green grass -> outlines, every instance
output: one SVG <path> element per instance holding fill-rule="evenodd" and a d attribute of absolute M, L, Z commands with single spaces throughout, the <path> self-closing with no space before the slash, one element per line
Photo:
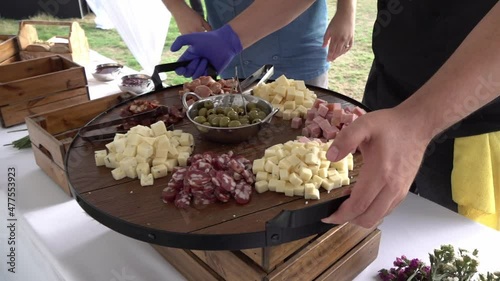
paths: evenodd
<path fill-rule="evenodd" d="M 368 0 L 358 0 L 356 23 L 355 43 L 349 52 L 332 63 L 329 72 L 329 85 L 330 89 L 360 100 L 373 57 L 371 46 L 371 35 L 376 13 L 376 2 Z M 105 56 L 110 58 L 133 69 L 140 70 L 140 65 L 133 57 L 116 30 L 103 30 L 95 28 L 94 15 L 89 15 L 82 19 L 76 19 L 85 31 L 90 48 Z M 160 63 L 175 62 L 182 52 L 171 53 L 168 49 L 179 34 L 178 27 L 172 18 Z M 36 26 L 40 40 L 46 40 L 55 35 L 67 35 L 68 27 Z M 19 25 L 17 20 L 0 19 L 0 34 L 17 34 Z M 180 84 L 190 80 L 168 72 L 166 83 L 170 85 Z M 328 0 L 330 19 L 335 11 L 336 1 Z M 33 18 L 35 20 L 58 20 L 48 16 L 41 15 Z"/>

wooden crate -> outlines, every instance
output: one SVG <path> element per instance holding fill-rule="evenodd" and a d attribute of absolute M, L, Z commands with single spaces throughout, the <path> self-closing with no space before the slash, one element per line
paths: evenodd
<path fill-rule="evenodd" d="M 372 262 L 377 257 L 380 240 L 380 232 L 377 228 L 366 229 L 348 223 L 335 227 L 323 235 L 317 235 L 292 242 L 273 247 L 235 251 L 204 251 L 177 249 L 154 245 L 153 247 L 188 280 L 192 281 L 199 280 L 237 280 L 241 281 L 254 280 L 327 280 L 346 281 L 351 280 Z"/>
<path fill-rule="evenodd" d="M 0 35 L 0 65 L 2 65 L 21 60 L 20 59 L 19 56 L 19 50 L 17 36 L 11 35 Z"/>
<path fill-rule="evenodd" d="M 89 94 L 87 86 L 87 79 L 83 67 L 61 56 L 52 56 L 32 60 L 16 62 L 0 66 L 0 116 L 3 126 L 7 127 L 18 124 L 23 123 L 26 116 L 64 107 L 89 100 Z"/>
<path fill-rule="evenodd" d="M 77 22 L 63 21 L 33 21 L 28 20 L 20 22 L 18 37 L 20 58 L 24 60 L 49 56 L 57 54 L 65 57 L 77 63 L 84 65 L 89 62 L 89 50 L 88 41 L 84 31 Z M 47 41 L 53 43 L 52 47 L 46 51 L 34 51 L 29 49 L 35 44 L 40 42 L 36 27 L 38 25 L 55 26 L 68 27 L 68 33 L 61 35 L 55 35 Z"/>
<path fill-rule="evenodd" d="M 63 189 L 71 197 L 71 193 L 64 169 L 64 162 L 69 145 L 80 128 L 90 121 L 94 117 L 122 101 L 122 94 L 115 94 L 109 96 L 55 110 L 27 117 L 26 122 L 35 158 L 37 165 Z"/>

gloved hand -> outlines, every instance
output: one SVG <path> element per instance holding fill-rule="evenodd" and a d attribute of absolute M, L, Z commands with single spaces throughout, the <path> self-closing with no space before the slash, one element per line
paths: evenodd
<path fill-rule="evenodd" d="M 189 45 L 189 47 L 181 56 L 178 61 L 191 61 L 187 67 L 181 67 L 176 69 L 176 74 L 195 78 L 207 74 L 207 60 L 213 66 L 218 73 L 222 72 L 232 59 L 235 56 L 242 51 L 242 46 L 239 37 L 233 30 L 230 25 L 227 24 L 214 31 L 193 33 L 179 36 L 173 43 L 170 49 L 174 52 L 179 50 L 182 46 Z"/>

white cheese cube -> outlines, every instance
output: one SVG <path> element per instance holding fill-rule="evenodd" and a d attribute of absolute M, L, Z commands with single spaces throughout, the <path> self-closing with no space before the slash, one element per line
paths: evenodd
<path fill-rule="evenodd" d="M 350 179 L 347 175 L 343 176 L 345 175 L 339 175 L 341 179 L 341 186 L 348 185 L 350 184 Z"/>
<path fill-rule="evenodd" d="M 143 175 L 140 179 L 140 182 L 141 186 L 152 186 L 154 183 L 154 178 L 152 173 L 148 173 L 150 174 Z"/>
<path fill-rule="evenodd" d="M 133 145 L 128 145 L 128 143 L 124 151 L 123 152 L 123 156 L 126 157 L 134 157 L 136 156 L 137 146 Z"/>
<path fill-rule="evenodd" d="M 173 130 L 173 135 L 176 136 L 181 136 L 183 132 L 182 130 L 178 129 L 177 130 Z"/>
<path fill-rule="evenodd" d="M 289 78 L 288 80 L 285 75 L 280 75 L 275 81 L 275 83 L 279 86 L 281 86 L 288 87 L 290 84 Z"/>
<path fill-rule="evenodd" d="M 122 154 L 124 153 L 116 153 L 115 156 L 116 161 L 118 164 L 121 160 L 122 162 L 123 157 L 124 158 L 126 157 Z"/>
<path fill-rule="evenodd" d="M 116 133 L 113 140 L 114 141 L 121 139 L 126 137 L 126 134 L 118 133 Z"/>
<path fill-rule="evenodd" d="M 126 177 L 126 174 L 124 170 L 119 167 L 114 169 L 111 172 L 112 175 L 115 180 L 120 180 Z"/>
<path fill-rule="evenodd" d="M 319 188 L 321 186 L 323 179 L 320 177 L 316 175 L 314 175 L 311 180 L 310 182 L 314 184 L 315 188 Z"/>
<path fill-rule="evenodd" d="M 267 148 L 266 150 L 265 148 L 264 154 L 264 158 L 268 158 L 276 155 L 276 149 L 272 148 Z"/>
<path fill-rule="evenodd" d="M 187 162 L 190 155 L 188 152 L 180 152 L 177 158 L 179 165 L 179 166 L 183 167 L 187 166 Z"/>
<path fill-rule="evenodd" d="M 279 179 L 280 177 L 280 169 L 277 165 L 273 165 L 273 168 L 271 174 L 274 178 L 275 177 Z"/>
<path fill-rule="evenodd" d="M 338 188 L 342 186 L 342 179 L 344 178 L 339 175 L 334 175 L 336 176 L 329 177 L 329 179 L 333 184 L 333 188 Z"/>
<path fill-rule="evenodd" d="M 138 164 L 136 158 L 134 157 L 125 157 L 119 162 L 119 166 L 126 172 L 128 168 L 129 167 L 133 167 L 135 171 L 135 167 L 136 168 Z"/>
<path fill-rule="evenodd" d="M 305 187 L 305 190 L 304 195 L 305 199 L 311 199 L 316 200 L 320 199 L 320 196 L 319 189 L 309 187 Z"/>
<path fill-rule="evenodd" d="M 346 158 L 347 158 L 347 162 L 348 170 L 351 171 L 352 171 L 354 166 L 353 155 L 350 153 L 349 153 Z"/>
<path fill-rule="evenodd" d="M 320 168 L 318 171 L 317 175 L 321 178 L 323 179 L 328 177 L 328 168 Z"/>
<path fill-rule="evenodd" d="M 112 153 L 116 153 L 116 149 L 114 143 L 115 142 L 111 142 L 105 145 L 109 152 Z"/>
<path fill-rule="evenodd" d="M 191 154 L 193 150 L 194 149 L 190 146 L 178 146 L 177 149 L 179 153 L 179 154 L 183 152 L 188 152 L 186 153 Z"/>
<path fill-rule="evenodd" d="M 273 179 L 270 179 L 268 183 L 268 187 L 270 191 L 276 191 L 276 187 L 278 186 L 279 180 L 280 179 L 271 178 Z"/>
<path fill-rule="evenodd" d="M 122 138 L 114 141 L 114 145 L 116 153 L 123 153 L 125 149 L 126 145 L 126 138 Z"/>
<path fill-rule="evenodd" d="M 254 174 L 255 174 L 260 171 L 265 171 L 264 167 L 265 165 L 265 159 L 263 158 L 259 159 L 255 159 L 253 162 L 252 170 Z"/>
<path fill-rule="evenodd" d="M 268 177 L 268 173 L 264 171 L 258 171 L 256 175 L 256 179 L 254 179 L 258 182 L 259 181 L 267 181 Z"/>
<path fill-rule="evenodd" d="M 295 80 L 295 88 L 298 90 L 305 90 L 307 89 L 305 85 L 305 82 L 302 80 Z"/>
<path fill-rule="evenodd" d="M 164 135 L 157 137 L 155 142 L 155 146 L 158 150 L 161 149 L 166 149 L 166 150 L 170 149 L 171 145 L 169 138 L 165 135 Z"/>
<path fill-rule="evenodd" d="M 287 110 L 291 110 L 291 111 L 295 110 L 296 104 L 295 106 L 295 101 L 291 101 L 289 100 L 285 102 L 284 105 L 285 113 Z"/>
<path fill-rule="evenodd" d="M 336 168 L 339 172 L 344 171 L 348 171 L 348 163 L 346 158 L 343 159 L 337 162 L 333 162 L 333 165 L 332 163 L 331 167 Z"/>
<path fill-rule="evenodd" d="M 129 145 L 137 146 L 138 145 L 143 141 L 143 136 L 140 135 L 136 133 L 128 133 L 126 137 L 126 144 Z"/>
<path fill-rule="evenodd" d="M 320 165 L 319 169 L 320 168 L 329 168 L 330 166 L 331 161 L 325 160 L 321 160 Z"/>
<path fill-rule="evenodd" d="M 304 196 L 304 192 L 305 186 L 303 185 L 295 187 L 293 189 L 294 196 Z"/>
<path fill-rule="evenodd" d="M 318 153 L 318 158 L 320 158 L 322 160 L 327 160 L 326 153 L 328 152 L 323 150 Z"/>
<path fill-rule="evenodd" d="M 273 172 L 273 167 L 276 166 L 275 164 L 270 161 L 267 160 L 265 164 L 264 169 L 266 172 L 271 173 Z"/>
<path fill-rule="evenodd" d="M 94 152 L 94 154 L 96 166 L 105 166 L 105 159 L 107 155 L 107 151 L 105 150 L 98 150 Z"/>
<path fill-rule="evenodd" d="M 305 99 L 303 102 L 303 106 L 309 109 L 313 107 L 314 101 L 315 100 L 309 99 Z"/>
<path fill-rule="evenodd" d="M 277 156 L 272 156 L 265 159 L 268 159 L 266 160 L 272 162 L 273 164 L 278 165 L 280 158 L 279 160 Z"/>
<path fill-rule="evenodd" d="M 150 165 L 147 163 L 138 163 L 136 168 L 136 172 L 139 178 L 140 178 L 144 175 L 146 175 L 150 174 Z"/>
<path fill-rule="evenodd" d="M 137 163 L 144 163 L 151 164 L 152 161 L 151 157 L 147 158 L 141 157 L 143 156 L 136 155 L 136 157 L 135 157 L 137 161 Z"/>
<path fill-rule="evenodd" d="M 138 175 L 136 171 L 136 166 L 128 166 L 124 169 L 123 169 L 127 177 L 128 177 L 132 179 L 134 179 L 138 177 Z"/>
<path fill-rule="evenodd" d="M 164 158 L 166 159 L 168 156 L 168 149 L 162 148 L 157 148 L 155 152 L 155 157 L 159 157 Z"/>
<path fill-rule="evenodd" d="M 283 159 L 278 163 L 278 167 L 281 169 L 285 169 L 290 171 L 292 167 L 292 166 L 288 160 L 287 159 Z"/>
<path fill-rule="evenodd" d="M 167 159 L 168 158 L 162 157 L 157 157 L 153 158 L 152 162 L 152 166 L 156 166 L 161 164 L 165 164 Z"/>
<path fill-rule="evenodd" d="M 161 165 L 153 166 L 151 168 L 151 172 L 153 175 L 153 176 L 155 179 L 167 176 L 168 172 L 168 170 L 165 164 L 159 164 Z"/>
<path fill-rule="evenodd" d="M 296 166 L 302 163 L 302 162 L 297 156 L 292 154 L 293 155 L 291 155 L 286 158 L 288 161 L 292 166 Z"/>
<path fill-rule="evenodd" d="M 160 120 L 161 121 L 157 121 L 157 122 L 150 125 L 151 128 L 154 136 L 158 137 L 159 136 L 166 134 L 167 130 L 166 126 L 164 122 Z"/>
<path fill-rule="evenodd" d="M 169 150 L 168 153 L 167 159 L 174 159 L 178 158 L 179 154 L 178 150 L 177 149 L 178 146 L 176 145 L 172 145 Z"/>
<path fill-rule="evenodd" d="M 165 164 L 167 168 L 167 169 L 169 172 L 173 172 L 174 168 L 178 166 L 179 166 L 178 161 L 178 159 L 167 159 Z"/>
<path fill-rule="evenodd" d="M 292 111 L 294 110 L 290 109 L 285 109 L 283 112 L 283 114 L 282 119 L 285 120 L 291 120 L 292 118 Z"/>
<path fill-rule="evenodd" d="M 285 196 L 293 197 L 294 195 L 294 188 L 285 188 L 284 191 Z"/>
<path fill-rule="evenodd" d="M 333 177 L 339 174 L 339 173 L 335 168 L 331 168 L 327 170 L 327 177 Z"/>
<path fill-rule="evenodd" d="M 286 169 L 279 169 L 278 167 L 279 171 L 279 176 L 280 180 L 285 180 L 286 182 L 289 178 L 289 171 Z"/>
<path fill-rule="evenodd" d="M 286 182 L 287 181 L 282 180 L 278 180 L 276 184 L 276 188 L 275 191 L 280 193 L 284 193 L 285 192 Z"/>
<path fill-rule="evenodd" d="M 308 152 L 308 150 L 304 147 L 299 145 L 299 146 L 294 147 L 291 152 L 292 155 L 296 155 L 300 157 L 304 157 Z"/>
<path fill-rule="evenodd" d="M 274 88 L 273 92 L 276 96 L 285 97 L 286 95 L 286 90 L 287 90 L 286 86 L 282 85 L 280 85 Z"/>
<path fill-rule="evenodd" d="M 308 181 L 312 179 L 313 174 L 311 170 L 311 169 L 305 167 L 301 167 L 303 168 L 300 168 L 299 175 L 300 179 L 304 181 L 305 182 L 310 182 Z"/>
<path fill-rule="evenodd" d="M 294 186 L 300 186 L 303 182 L 301 178 L 300 180 L 300 177 L 295 173 L 290 173 L 288 179 L 290 183 Z"/>
<path fill-rule="evenodd" d="M 310 152 L 305 155 L 304 162 L 311 165 L 318 164 L 318 163 L 321 164 L 321 163 L 318 157 L 317 158 L 317 154 Z"/>
<path fill-rule="evenodd" d="M 268 181 L 266 180 L 259 180 L 261 181 L 256 181 L 255 185 L 255 189 L 258 193 L 262 193 L 267 191 L 269 190 L 268 185 Z"/>
<path fill-rule="evenodd" d="M 280 150 L 276 150 L 276 154 L 277 158 L 281 160 L 282 159 L 285 157 L 286 157 L 287 153 L 286 155 L 286 150 L 282 149 L 278 149 Z"/>
<path fill-rule="evenodd" d="M 192 145 L 190 136 L 192 135 L 188 133 L 182 133 L 179 139 L 179 142 L 181 146 L 188 146 L 188 147 Z"/>
<path fill-rule="evenodd" d="M 137 147 L 137 155 L 141 156 L 145 158 L 149 158 L 150 157 L 154 154 L 154 150 L 153 146 L 145 142 L 141 142 Z"/>
<path fill-rule="evenodd" d="M 142 141 L 140 142 L 144 142 L 149 144 L 154 147 L 156 142 L 156 137 L 142 137 Z"/>

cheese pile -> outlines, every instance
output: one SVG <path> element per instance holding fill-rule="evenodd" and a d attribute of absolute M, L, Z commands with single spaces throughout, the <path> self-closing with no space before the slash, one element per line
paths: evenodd
<path fill-rule="evenodd" d="M 319 199 L 320 195 L 319 188 L 321 187 L 328 191 L 351 183 L 348 175 L 348 171 L 353 169 L 353 155 L 350 154 L 340 161 L 334 163 L 326 159 L 326 152 L 334 140 L 324 143 L 319 140 L 305 141 L 307 138 L 302 137 L 301 140 L 289 141 L 283 144 L 277 144 L 266 149 L 263 158 L 254 160 L 253 165 L 253 172 L 256 176 L 255 190 L 260 193 L 270 190 L 270 191 L 281 192 L 288 196 L 303 196 L 307 199 Z"/>
<path fill-rule="evenodd" d="M 194 140 L 191 134 L 182 132 L 182 130 L 167 131 L 164 121 L 158 121 L 149 127 L 140 125 L 133 127 L 125 134 L 116 134 L 114 140 L 106 145 L 107 150 L 101 150 L 95 151 L 95 161 L 97 166 L 105 166 L 113 169 L 111 172 L 114 179 L 118 180 L 128 177 L 134 179 L 139 177 L 141 186 L 154 185 L 154 179 L 166 176 L 168 172 L 172 172 L 176 166 L 187 166 L 187 161 L 193 150 Z"/>
<path fill-rule="evenodd" d="M 253 95 L 270 102 L 275 108 L 279 108 L 277 116 L 289 121 L 295 117 L 305 117 L 308 109 L 312 108 L 317 97 L 315 93 L 306 87 L 304 81 L 300 80 L 287 79 L 283 74 L 273 82 L 267 84 L 265 83 L 256 86 L 253 90 Z"/>

